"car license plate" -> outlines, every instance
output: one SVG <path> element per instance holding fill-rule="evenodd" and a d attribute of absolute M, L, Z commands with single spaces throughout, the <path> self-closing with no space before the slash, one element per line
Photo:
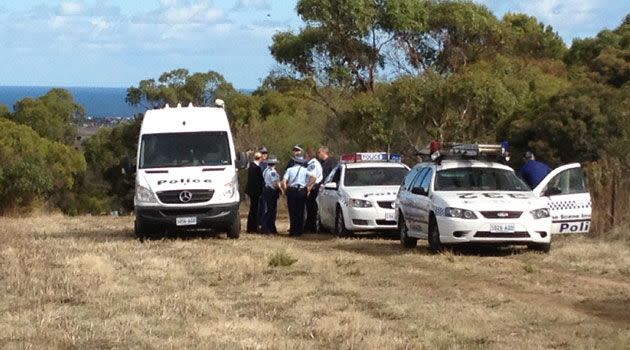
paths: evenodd
<path fill-rule="evenodd" d="M 513 224 L 491 224 L 490 227 L 490 232 L 495 233 L 513 233 L 515 230 L 515 225 Z"/>
<path fill-rule="evenodd" d="M 393 212 L 389 212 L 385 213 L 385 220 L 388 221 L 394 221 L 395 219 L 395 213 Z"/>
<path fill-rule="evenodd" d="M 176 220 L 176 225 L 179 226 L 183 226 L 196 225 L 197 223 L 197 218 L 195 217 L 177 217 Z"/>

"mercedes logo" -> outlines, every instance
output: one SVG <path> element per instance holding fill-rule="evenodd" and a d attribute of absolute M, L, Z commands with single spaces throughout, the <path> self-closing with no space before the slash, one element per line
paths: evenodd
<path fill-rule="evenodd" d="M 392 202 L 390 206 L 391 206 L 392 210 L 393 208 L 394 210 L 396 205 L 395 202 Z"/>
<path fill-rule="evenodd" d="M 497 215 L 497 217 L 504 218 L 508 217 L 509 215 L 509 213 L 505 212 L 498 212 Z"/>
<path fill-rule="evenodd" d="M 181 193 L 180 191 L 179 197 L 180 201 L 184 203 L 190 202 L 192 198 L 192 193 L 188 191 L 182 191 Z"/>

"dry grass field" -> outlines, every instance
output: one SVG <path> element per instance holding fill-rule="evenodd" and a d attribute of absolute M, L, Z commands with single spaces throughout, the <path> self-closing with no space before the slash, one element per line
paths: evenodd
<path fill-rule="evenodd" d="M 583 348 L 630 349 L 630 241 L 622 232 L 614 239 L 575 237 L 555 238 L 551 254 L 545 255 L 518 248 L 458 251 L 432 255 L 422 246 L 413 250 L 403 250 L 396 240 L 375 238 L 339 239 L 326 235 L 307 235 L 298 239 L 281 236 L 242 235 L 240 240 L 228 240 L 223 236 L 212 237 L 188 236 L 141 242 L 133 238 L 131 217 L 85 217 L 44 216 L 24 218 L 0 218 L 0 348 L 161 348 L 294 349 L 299 348 L 374 349 L 506 348 L 515 349 L 550 348 L 578 349 Z"/>

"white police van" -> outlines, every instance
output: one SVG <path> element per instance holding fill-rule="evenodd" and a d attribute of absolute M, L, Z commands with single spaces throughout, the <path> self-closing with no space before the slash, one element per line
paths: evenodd
<path fill-rule="evenodd" d="M 237 166 L 242 165 L 242 161 L 237 159 L 228 120 L 221 100 L 216 100 L 216 107 L 195 107 L 191 104 L 187 107 L 167 107 L 146 111 L 140 131 L 137 155 L 135 192 L 134 200 L 135 214 L 135 233 L 139 238 L 172 229 L 211 229 L 227 232 L 228 238 L 238 238 L 240 233 L 239 198 L 237 175 Z"/>
<path fill-rule="evenodd" d="M 400 156 L 381 152 L 375 153 L 357 153 L 342 156 L 340 164 L 335 168 L 325 180 L 316 200 L 318 204 L 319 225 L 321 230 L 331 230 L 340 237 L 347 236 L 354 233 L 374 231 L 385 232 L 398 230 L 395 218 L 394 202 L 399 187 L 402 180 L 409 171 L 408 167 L 400 162 Z"/>
<path fill-rule="evenodd" d="M 400 188 L 396 201 L 396 215 L 401 242 L 404 247 L 416 247 L 418 239 L 427 239 L 431 250 L 438 251 L 445 245 L 478 243 L 489 244 L 524 244 L 535 250 L 550 251 L 552 222 L 548 199 L 537 197 L 525 183 L 517 177 L 512 168 L 499 162 L 499 158 L 507 155 L 506 146 L 496 145 L 441 144 L 437 142 L 432 142 L 429 153 L 433 160 L 417 164 L 405 178 Z"/>

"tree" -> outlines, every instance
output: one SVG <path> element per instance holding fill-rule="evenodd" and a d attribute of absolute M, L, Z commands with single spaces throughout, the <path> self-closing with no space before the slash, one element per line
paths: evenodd
<path fill-rule="evenodd" d="M 61 89 L 52 89 L 46 94 L 36 99 L 26 98 L 19 101 L 14 105 L 15 112 L 10 118 L 18 123 L 30 126 L 34 130 L 41 136 L 49 139 L 69 145 L 74 143 L 77 135 L 77 130 L 76 125 L 84 119 L 85 115 L 84 108 L 75 102 L 72 96 L 67 90 Z"/>
<path fill-rule="evenodd" d="M 548 25 L 546 26 L 534 17 L 523 14 L 509 13 L 503 17 L 502 24 L 504 28 L 505 52 L 523 57 L 538 59 L 544 58 L 553 59 L 562 59 L 567 51 L 567 47 L 557 33 L 553 31 L 552 27 Z"/>
<path fill-rule="evenodd" d="M 134 106 L 140 105 L 148 109 L 157 108 L 161 108 L 168 104 L 173 106 L 178 104 L 187 105 L 191 103 L 196 106 L 208 106 L 212 104 L 216 98 L 221 98 L 230 94 L 236 92 L 233 86 L 225 80 L 223 76 L 213 70 L 206 73 L 195 73 L 191 75 L 187 69 L 176 69 L 162 74 L 159 78 L 157 82 L 153 79 L 142 80 L 137 87 L 131 87 L 127 89 L 126 103 Z"/>
<path fill-rule="evenodd" d="M 37 200 L 46 200 L 55 194 L 70 190 L 79 176 L 85 171 L 85 160 L 81 154 L 69 146 L 40 137 L 34 130 L 27 126 L 18 124 L 8 119 L 0 119 L 0 127 L 3 131 L 0 135 L 0 186 L 0 212 L 10 209 L 28 210 L 30 205 Z"/>

